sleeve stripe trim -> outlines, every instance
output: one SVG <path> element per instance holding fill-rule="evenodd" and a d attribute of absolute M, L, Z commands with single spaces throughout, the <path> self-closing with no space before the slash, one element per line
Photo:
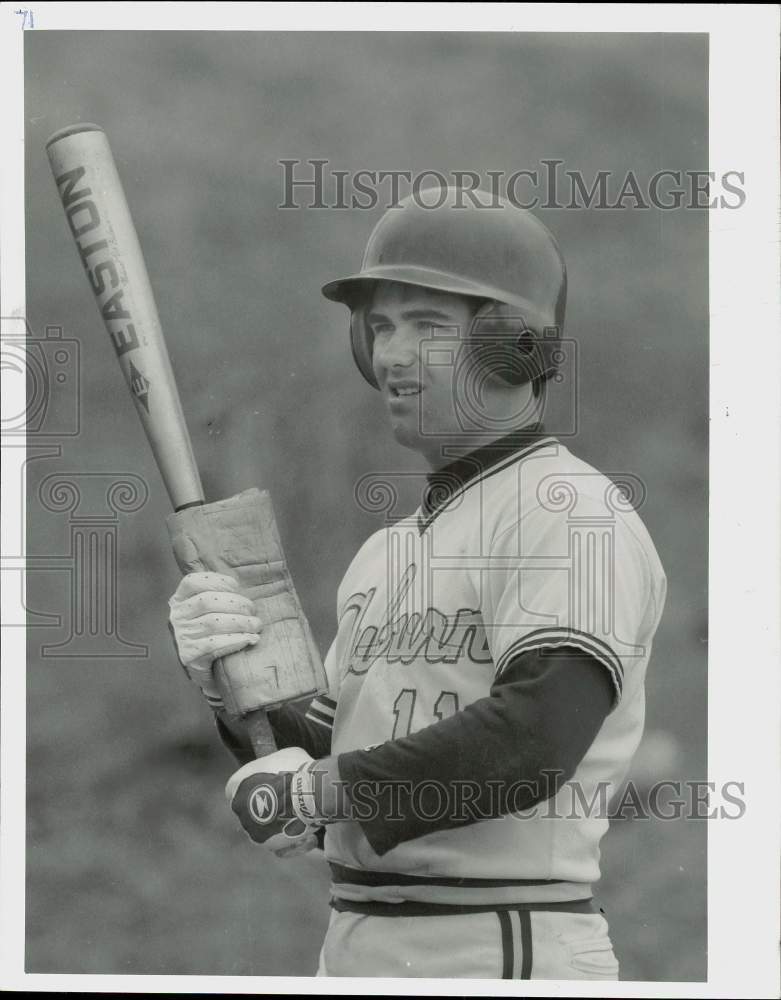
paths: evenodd
<path fill-rule="evenodd" d="M 305 717 L 313 721 L 316 721 L 330 729 L 333 725 L 333 718 L 321 712 L 317 708 L 312 705 L 311 704 L 305 715 Z"/>
<path fill-rule="evenodd" d="M 497 667 L 497 677 L 503 672 L 510 660 L 524 652 L 545 647 L 558 648 L 566 646 L 574 646 L 587 652 L 609 669 L 619 698 L 621 696 L 623 684 L 623 667 L 619 659 L 609 646 L 591 635 L 568 629 L 540 629 L 518 640 L 510 646 L 500 658 Z"/>
<path fill-rule="evenodd" d="M 309 720 L 326 729 L 331 732 L 332 728 L 331 724 L 322 720 L 314 715 L 307 712 L 305 717 Z"/>
<path fill-rule="evenodd" d="M 323 698 L 315 698 L 310 704 L 309 708 L 318 711 L 322 714 L 333 718 L 335 714 L 335 702 L 329 705 Z"/>
<path fill-rule="evenodd" d="M 571 628 L 543 628 L 537 629 L 518 638 L 500 657 L 497 665 L 500 669 L 504 667 L 508 658 L 515 655 L 524 648 L 537 648 L 543 645 L 561 645 L 568 644 L 575 645 L 588 650 L 592 649 L 602 657 L 609 659 L 619 673 L 623 676 L 623 667 L 619 658 L 609 645 L 592 634 Z"/>

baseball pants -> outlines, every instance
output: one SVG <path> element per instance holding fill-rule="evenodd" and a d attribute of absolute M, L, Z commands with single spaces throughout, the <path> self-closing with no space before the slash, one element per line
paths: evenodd
<path fill-rule="evenodd" d="M 377 915 L 383 908 L 370 904 L 362 911 L 352 903 L 349 909 L 333 911 L 320 954 L 318 976 L 502 979 L 617 980 L 619 970 L 609 936 L 607 922 L 601 914 L 586 907 L 570 909 L 520 906 L 496 909 L 463 908 L 463 912 L 453 912 L 453 907 L 431 907 L 422 915 Z"/>

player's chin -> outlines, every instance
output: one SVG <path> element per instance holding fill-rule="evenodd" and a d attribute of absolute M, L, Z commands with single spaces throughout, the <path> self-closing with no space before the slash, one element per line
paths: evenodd
<path fill-rule="evenodd" d="M 418 451 L 425 445 L 425 439 L 420 430 L 417 420 L 400 419 L 391 417 L 391 430 L 396 441 L 403 446 Z"/>

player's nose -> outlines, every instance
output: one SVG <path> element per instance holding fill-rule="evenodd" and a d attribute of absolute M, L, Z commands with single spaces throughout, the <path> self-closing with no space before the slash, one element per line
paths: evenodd
<path fill-rule="evenodd" d="M 374 351 L 375 365 L 379 365 L 385 372 L 390 372 L 396 369 L 407 369 L 417 365 L 419 354 L 419 339 L 414 331 L 401 327 L 390 336 L 376 342 Z"/>

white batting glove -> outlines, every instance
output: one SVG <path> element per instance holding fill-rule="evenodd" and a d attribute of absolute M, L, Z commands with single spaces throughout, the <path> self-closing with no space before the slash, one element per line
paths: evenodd
<path fill-rule="evenodd" d="M 246 764 L 232 775 L 226 786 L 226 799 L 252 841 L 278 857 L 289 857 L 306 853 L 318 846 L 316 833 L 321 824 L 318 819 L 311 768 L 317 763 L 303 748 L 289 747 Z"/>
<path fill-rule="evenodd" d="M 185 575 L 169 602 L 169 623 L 180 660 L 189 678 L 200 688 L 210 705 L 215 709 L 223 708 L 222 700 L 213 677 L 213 664 L 215 660 L 259 642 L 260 619 L 255 616 L 252 602 L 240 594 L 238 582 L 230 576 L 211 572 L 199 572 Z"/>

